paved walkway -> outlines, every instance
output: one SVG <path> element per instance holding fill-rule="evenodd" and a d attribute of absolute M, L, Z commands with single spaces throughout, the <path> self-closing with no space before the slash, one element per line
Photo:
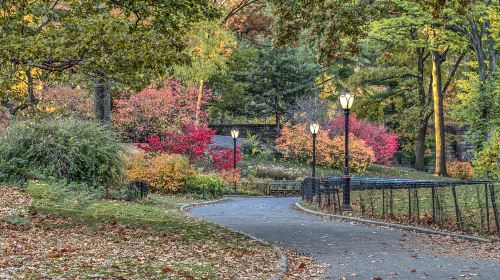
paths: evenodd
<path fill-rule="evenodd" d="M 296 250 L 303 253 L 311 254 L 320 261 L 331 265 L 326 279 L 340 279 L 343 275 L 350 279 L 371 279 L 376 276 L 385 279 L 500 279 L 500 261 L 474 260 L 456 257 L 424 253 L 419 248 L 420 244 L 412 242 L 404 232 L 396 230 L 335 221 L 327 221 L 310 216 L 291 209 L 290 205 L 298 200 L 298 198 L 231 198 L 227 202 L 195 208 L 190 211 L 192 215 L 227 226 L 232 229 L 244 232 L 272 243 L 282 248 Z"/>

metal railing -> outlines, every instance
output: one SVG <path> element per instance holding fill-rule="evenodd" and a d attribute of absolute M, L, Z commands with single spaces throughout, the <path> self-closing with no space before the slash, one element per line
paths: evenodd
<path fill-rule="evenodd" d="M 388 220 L 403 223 L 425 225 L 476 233 L 489 233 L 493 231 L 499 234 L 500 228 L 496 197 L 497 197 L 496 183 L 488 181 L 422 180 L 355 177 L 351 179 L 351 191 L 353 214 L 374 219 Z M 309 177 L 302 182 L 302 199 L 306 202 L 336 213 L 341 213 L 342 177 L 324 177 L 314 179 Z"/>

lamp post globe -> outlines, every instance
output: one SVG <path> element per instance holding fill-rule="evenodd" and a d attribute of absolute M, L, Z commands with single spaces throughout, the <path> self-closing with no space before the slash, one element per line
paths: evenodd
<path fill-rule="evenodd" d="M 230 133 L 231 133 L 231 137 L 234 139 L 237 139 L 239 135 L 239 130 L 237 129 L 232 129 Z"/>
<path fill-rule="evenodd" d="M 343 110 L 350 110 L 353 104 L 354 100 L 354 96 L 352 92 L 348 91 L 344 91 L 344 92 L 340 94 L 339 99 L 341 106 Z"/>
<path fill-rule="evenodd" d="M 233 168 L 236 169 L 236 162 L 237 144 L 237 139 L 239 135 L 239 130 L 234 128 L 231 131 L 231 136 L 233 139 Z"/>
<path fill-rule="evenodd" d="M 317 135 L 319 131 L 320 126 L 319 125 L 318 123 L 314 122 L 315 123 L 311 123 L 310 126 L 310 131 L 312 135 Z"/>
<path fill-rule="evenodd" d="M 341 106 L 344 111 L 345 123 L 345 129 L 344 127 L 345 137 L 344 174 L 342 178 L 343 182 L 343 201 L 342 210 L 347 211 L 352 211 L 350 200 L 350 185 L 349 162 L 349 113 L 354 101 L 354 96 L 352 92 L 348 91 L 344 91 L 339 97 L 339 101 Z"/>

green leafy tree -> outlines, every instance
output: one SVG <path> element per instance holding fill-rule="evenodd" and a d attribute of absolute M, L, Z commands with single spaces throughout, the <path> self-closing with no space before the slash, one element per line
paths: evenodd
<path fill-rule="evenodd" d="M 366 34 L 370 19 L 378 13 L 378 6 L 377 1 L 362 0 L 358 1 L 342 0 L 338 1 L 322 0 L 318 1 L 298 0 L 294 1 L 282 0 L 272 0 L 276 19 L 276 33 L 277 41 L 281 44 L 286 44 L 293 42 L 300 41 L 302 34 L 307 33 L 306 37 L 308 42 L 315 45 L 319 54 L 319 61 L 323 64 L 327 63 L 341 56 L 348 54 L 356 54 L 359 50 L 358 41 L 363 38 Z"/>
<path fill-rule="evenodd" d="M 253 61 L 257 50 L 249 44 L 243 41 L 239 41 L 237 47 L 233 48 L 232 52 L 226 63 L 226 67 L 217 69 L 207 82 L 207 86 L 212 90 L 215 98 L 209 104 L 209 112 L 212 119 L 217 119 L 222 122 L 229 117 L 234 118 L 247 115 L 246 107 L 251 101 L 251 96 L 246 94 L 247 90 L 251 85 L 246 80 L 247 73 L 254 66 Z"/>
<path fill-rule="evenodd" d="M 111 101 L 110 90 L 112 86 L 130 89 L 140 89 L 149 84 L 153 79 L 164 76 L 172 65 L 186 62 L 187 58 L 180 53 L 185 46 L 184 36 L 195 22 L 218 15 L 209 0 L 184 0 L 172 2 L 167 0 L 151 1 L 114 0 L 102 1 L 95 0 L 79 1 L 50 1 L 32 0 L 30 1 L 1 1 L 0 6 L 0 33 L 4 34 L 1 39 L 0 63 L 6 66 L 1 69 L 1 79 L 2 93 L 9 92 L 13 86 L 10 78 L 16 73 L 25 73 L 28 81 L 27 94 L 29 101 L 25 107 L 35 104 L 36 100 L 29 90 L 33 88 L 33 70 L 36 69 L 44 73 L 75 74 L 90 80 L 95 86 L 95 106 L 97 119 L 109 123 Z"/>
<path fill-rule="evenodd" d="M 463 93 L 459 99 L 458 105 L 454 107 L 457 119 L 468 127 L 468 138 L 475 146 L 477 151 L 481 150 L 488 141 L 498 124 L 498 99 L 500 95 L 498 84 L 498 57 L 500 53 L 499 41 L 500 37 L 500 26 L 498 22 L 500 18 L 500 1 L 480 0 L 482 1 L 450 1 L 448 8 L 444 10 L 445 20 L 441 23 L 442 28 L 464 38 L 474 53 L 473 63 L 470 64 L 470 68 L 475 74 L 469 73 L 461 83 L 461 89 Z M 465 95 L 469 95 L 468 99 Z"/>
<path fill-rule="evenodd" d="M 275 117 L 278 131 L 284 115 L 293 110 L 299 98 L 317 93 L 316 79 L 320 72 L 320 68 L 312 50 L 306 47 L 275 47 L 262 42 L 260 48 L 256 49 L 243 42 L 235 51 L 228 64 L 228 70 L 225 74 L 214 76 L 210 83 L 219 100 L 212 103 L 212 112 L 219 114 L 228 114 L 234 116 L 244 116 L 248 118 L 260 118 Z"/>
<path fill-rule="evenodd" d="M 191 63 L 175 67 L 175 75 L 182 77 L 187 83 L 198 84 L 197 109 L 195 118 L 198 122 L 198 116 L 201 109 L 202 97 L 204 86 L 206 81 L 216 74 L 223 74 L 227 68 L 227 61 L 231 55 L 236 44 L 236 40 L 232 34 L 215 21 L 204 21 L 194 25 L 193 29 L 186 35 L 188 47 L 184 50 L 184 54 L 190 58 Z"/>
<path fill-rule="evenodd" d="M 416 128 L 417 132 L 415 142 L 415 168 L 424 170 L 425 139 L 429 119 L 433 114 L 435 132 L 436 154 L 436 173 L 440 175 L 446 175 L 444 120 L 444 98 L 463 59 L 467 53 L 464 40 L 454 34 L 440 27 L 443 7 L 438 4 L 432 5 L 426 2 L 404 1 L 399 0 L 387 2 L 387 8 L 390 12 L 372 23 L 371 37 L 383 42 L 388 49 L 392 60 L 392 66 L 396 61 L 396 75 L 388 77 L 382 81 L 389 82 L 391 81 L 403 86 L 397 90 L 403 90 L 407 95 L 413 92 L 417 93 L 418 98 L 413 100 L 404 96 L 403 107 L 410 108 L 416 105 L 418 109 L 413 115 L 418 116 Z M 405 65 L 414 65 L 409 68 Z"/>

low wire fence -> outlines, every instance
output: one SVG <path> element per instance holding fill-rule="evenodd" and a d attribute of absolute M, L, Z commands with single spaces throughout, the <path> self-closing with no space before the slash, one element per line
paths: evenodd
<path fill-rule="evenodd" d="M 499 214 L 497 208 L 498 184 L 487 181 L 452 181 L 396 179 L 366 178 L 351 178 L 351 197 L 352 215 L 387 221 L 414 225 L 427 226 L 468 233 L 500 234 Z M 302 183 L 302 200 L 332 213 L 343 213 L 342 204 L 342 177 L 325 177 L 323 178 L 307 178 Z"/>

